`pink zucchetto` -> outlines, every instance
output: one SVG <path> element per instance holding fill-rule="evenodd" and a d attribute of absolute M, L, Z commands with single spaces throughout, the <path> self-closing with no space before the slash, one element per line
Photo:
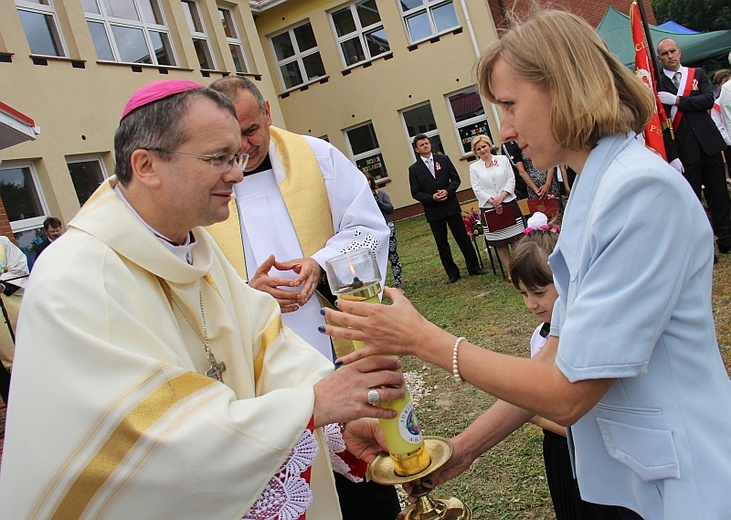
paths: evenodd
<path fill-rule="evenodd" d="M 194 81 L 181 79 L 168 79 L 166 80 L 155 81 L 141 87 L 134 92 L 125 106 L 121 118 L 122 120 L 131 112 L 141 107 L 176 94 L 190 90 L 204 88 L 202 85 Z"/>

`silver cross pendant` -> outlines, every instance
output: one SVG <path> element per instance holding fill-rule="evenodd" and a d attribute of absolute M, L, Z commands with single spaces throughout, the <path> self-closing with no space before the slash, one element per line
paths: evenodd
<path fill-rule="evenodd" d="M 226 371 L 226 366 L 225 362 L 218 362 L 212 352 L 208 352 L 207 355 L 209 361 L 210 367 L 205 373 L 207 377 L 211 378 L 223 383 L 223 378 L 222 373 Z"/>

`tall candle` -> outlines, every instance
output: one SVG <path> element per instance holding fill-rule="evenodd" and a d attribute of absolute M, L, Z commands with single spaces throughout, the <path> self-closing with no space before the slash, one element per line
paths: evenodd
<path fill-rule="evenodd" d="M 406 386 L 404 386 L 404 396 L 398 400 L 379 403 L 379 406 L 396 410 L 397 414 L 396 418 L 390 419 L 379 419 L 380 424 L 395 471 L 399 476 L 407 476 L 416 474 L 425 469 L 430 463 L 430 458 L 426 450 L 416 414 Z M 352 283 L 348 284 L 347 290 L 342 290 L 336 295 L 339 299 L 379 304 L 380 280 L 363 283 L 356 276 Z M 356 348 L 362 347 L 362 342 L 356 342 Z"/>

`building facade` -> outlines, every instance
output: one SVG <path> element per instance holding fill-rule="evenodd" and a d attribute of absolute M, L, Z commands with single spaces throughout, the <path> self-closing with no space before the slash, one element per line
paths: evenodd
<path fill-rule="evenodd" d="M 171 77 L 190 79 L 206 84 L 231 73 L 251 77 L 270 101 L 275 124 L 299 133 L 327 139 L 387 189 L 401 217 L 417 213 L 420 207 L 409 195 L 407 168 L 416 159 L 410 142 L 417 133 L 429 134 L 437 150 L 449 154 L 462 176 L 462 198 L 470 198 L 468 170 L 470 137 L 480 132 L 499 137 L 498 111 L 477 92 L 474 65 L 481 49 L 499 36 L 496 26 L 503 27 L 503 10 L 513 8 L 510 0 L 250 0 L 8 0 L 0 3 L 0 100 L 32 116 L 42 131 L 36 140 L 0 152 L 0 197 L 18 245 L 32 257 L 43 220 L 51 214 L 67 223 L 102 180 L 114 172 L 113 137 L 123 105 L 135 89 L 148 82 Z M 563 6 L 569 9 L 586 9 L 587 2 L 572 0 Z M 596 2 L 604 7 L 616 2 Z"/>

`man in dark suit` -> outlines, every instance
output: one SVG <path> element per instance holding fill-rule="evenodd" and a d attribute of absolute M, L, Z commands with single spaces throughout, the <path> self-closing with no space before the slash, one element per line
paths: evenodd
<path fill-rule="evenodd" d="M 460 280 L 460 270 L 453 260 L 448 240 L 447 229 L 448 225 L 464 257 L 469 275 L 481 275 L 486 273 L 480 268 L 477 256 L 463 223 L 460 205 L 456 196 L 456 191 L 462 181 L 450 159 L 445 155 L 432 154 L 430 139 L 424 134 L 418 134 L 413 141 L 414 148 L 419 156 L 414 164 L 409 167 L 409 178 L 412 197 L 422 203 L 427 221 L 429 223 L 438 248 L 440 259 L 448 277 L 448 285 Z"/>
<path fill-rule="evenodd" d="M 709 113 L 714 101 L 712 87 L 703 69 L 683 67 L 680 62 L 681 52 L 673 39 L 666 38 L 657 43 L 657 53 L 664 70 L 662 75 L 659 96 L 674 127 L 678 154 L 684 168 L 683 174 L 700 199 L 702 186 L 711 217 L 712 226 L 721 253 L 731 253 L 731 237 L 730 204 L 721 152 L 725 147 L 725 142 Z"/>

